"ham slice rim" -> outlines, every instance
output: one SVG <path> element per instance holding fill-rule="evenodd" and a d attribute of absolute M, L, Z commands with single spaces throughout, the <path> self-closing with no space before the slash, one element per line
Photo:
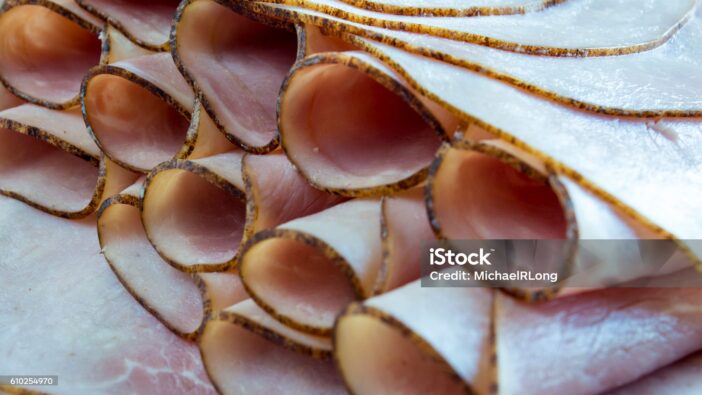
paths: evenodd
<path fill-rule="evenodd" d="M 367 0 L 340 0 L 346 3 L 353 6 L 371 11 L 380 12 L 388 14 L 410 16 L 428 16 L 461 17 L 524 14 L 530 12 L 537 12 L 565 1 L 567 0 L 536 0 L 523 5 L 511 6 L 472 6 L 463 8 L 459 7 L 432 7 L 414 6 L 410 7 L 386 4 L 379 1 Z"/>
<path fill-rule="evenodd" d="M 240 138 L 233 134 L 228 132 L 214 110 L 208 99 L 199 88 L 195 79 L 183 62 L 178 49 L 178 29 L 183 16 L 188 5 L 199 0 L 185 0 L 180 3 L 175 14 L 169 40 L 170 52 L 176 67 L 188 84 L 193 90 L 196 96 L 200 98 L 200 103 L 219 131 L 231 142 L 248 153 L 259 154 L 265 154 L 274 151 L 280 144 L 280 137 L 278 132 L 267 144 L 260 146 L 253 146 L 245 142 Z M 272 17 L 267 14 L 253 11 L 250 2 L 246 0 L 233 0 L 229 1 L 221 0 L 209 0 L 229 8 L 233 11 L 257 22 L 268 25 L 275 28 L 291 30 L 296 30 L 295 24 L 283 18 L 278 18 Z M 297 58 L 301 56 L 300 47 L 298 44 Z"/>
<path fill-rule="evenodd" d="M 349 197 L 367 197 L 390 194 L 416 186 L 426 179 L 429 168 L 429 164 L 403 179 L 383 185 L 355 188 L 338 188 L 321 185 L 305 171 L 305 167 L 300 165 L 290 153 L 289 149 L 286 145 L 286 133 L 283 121 L 284 106 L 282 104 L 282 99 L 299 70 L 309 67 L 326 64 L 335 65 L 342 65 L 353 68 L 363 73 L 402 99 L 412 110 L 416 111 L 426 124 L 432 128 L 441 140 L 448 142 L 451 138 L 441 123 L 420 100 L 418 96 L 396 79 L 370 64 L 354 56 L 336 52 L 329 52 L 311 55 L 296 63 L 291 69 L 282 86 L 278 100 L 278 129 L 281 147 L 303 177 L 314 187 L 331 194 Z M 304 40 L 304 34 L 299 36 L 299 40 Z"/>

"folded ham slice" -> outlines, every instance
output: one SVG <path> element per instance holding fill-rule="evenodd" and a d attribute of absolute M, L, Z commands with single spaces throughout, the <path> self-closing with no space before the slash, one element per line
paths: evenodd
<path fill-rule="evenodd" d="M 440 0 L 421 1 L 409 0 L 341 0 L 345 3 L 372 11 L 401 15 L 426 16 L 479 16 L 515 14 L 538 11 L 562 2 L 566 0 L 474 0 L 470 1 Z"/>
<path fill-rule="evenodd" d="M 191 85 L 203 93 L 203 104 L 207 112 L 221 131 L 233 142 L 246 151 L 257 153 L 271 152 L 278 144 L 276 121 L 276 98 L 285 75 L 296 58 L 296 39 L 291 25 L 280 21 L 263 19 L 246 11 L 250 1 L 231 1 L 229 7 L 219 2 L 207 0 L 196 0 L 184 3 L 177 13 L 174 34 L 173 56 L 179 69 Z"/>
<path fill-rule="evenodd" d="M 424 208 L 421 190 L 414 190 L 380 201 L 376 199 L 357 199 L 336 206 L 316 214 L 288 222 L 274 229 L 264 230 L 256 234 L 244 248 L 240 264 L 240 271 L 244 284 L 251 295 L 261 307 L 283 323 L 304 332 L 329 336 L 336 315 L 350 302 L 395 288 L 415 279 L 420 276 L 421 241 L 433 239 Z"/>
<path fill-rule="evenodd" d="M 204 327 L 199 343 L 202 356 L 208 373 L 219 392 L 223 394 L 267 394 L 280 393 L 303 394 L 342 394 L 346 393 L 338 374 L 330 360 L 321 357 L 329 357 L 330 340 L 297 332 L 282 325 L 257 307 L 255 303 L 249 299 L 227 308 L 214 315 Z"/>
<path fill-rule="evenodd" d="M 147 235 L 160 254 L 173 265 L 183 271 L 222 271 L 233 267 L 238 260 L 240 244 L 245 243 L 255 232 L 301 216 L 312 214 L 338 202 L 339 198 L 318 191 L 307 184 L 281 152 L 263 156 L 244 156 L 239 150 L 197 160 L 173 160 L 158 166 L 149 176 L 144 194 L 142 217 Z"/>
<path fill-rule="evenodd" d="M 168 53 L 159 53 L 130 59 L 93 68 L 85 79 L 81 94 L 82 111 L 89 131 L 103 151 L 114 161 L 132 170 L 145 173 L 158 164 L 175 157 L 180 159 L 194 156 L 215 154 L 232 148 L 201 112 L 199 102 L 176 68 Z"/>
<path fill-rule="evenodd" d="M 267 3 L 278 3 L 305 8 L 366 25 L 432 35 L 517 52 L 556 56 L 593 56 L 616 55 L 645 51 L 660 45 L 670 38 L 691 16 L 698 4 L 698 0 L 686 0 L 673 3 L 663 0 L 650 1 L 643 3 L 637 0 L 612 1 L 602 0 L 567 1 L 539 12 L 516 15 L 492 16 L 488 18 L 415 16 L 395 15 L 371 11 L 349 5 L 342 0 L 271 0 Z M 339 28 L 333 24 L 328 26 L 332 29 Z"/>
<path fill-rule="evenodd" d="M 340 371 L 351 392 L 361 394 L 482 394 L 495 393 L 494 380 L 495 367 L 492 352 L 491 322 L 493 294 L 491 290 L 476 288 L 422 288 L 418 280 L 388 293 L 372 298 L 361 304 L 351 305 L 337 320 L 334 330 L 334 353 Z"/>
<path fill-rule="evenodd" d="M 155 51 L 166 51 L 169 47 L 169 36 L 172 20 L 178 6 L 179 0 L 151 0 L 147 1 L 133 0 L 74 0 L 83 8 L 97 17 L 106 21 L 135 43 L 145 48 Z"/>
<path fill-rule="evenodd" d="M 133 182 L 134 175 L 102 157 L 98 149 L 87 134 L 79 112 L 75 110 L 65 111 L 51 110 L 31 104 L 26 104 L 0 112 L 0 193 L 10 196 L 52 214 L 69 218 L 84 217 L 95 211 L 105 196 L 118 191 Z"/>
<path fill-rule="evenodd" d="M 59 376 L 59 384 L 49 390 L 56 394 L 87 395 L 102 393 L 138 393 L 161 394 L 187 393 L 212 395 L 216 393 L 205 373 L 196 345 L 176 337 L 133 300 L 116 279 L 101 256 L 93 217 L 79 221 L 69 221 L 47 215 L 6 197 L 0 197 L 0 241 L 3 246 L 0 264 L 0 344 L 3 371 L 40 375 L 53 374 Z M 23 393 L 20 389 L 0 386 L 0 392 Z M 21 390 L 35 391 L 38 387 L 31 386 Z"/>
<path fill-rule="evenodd" d="M 452 115 L 435 104 L 415 94 L 400 78 L 381 63 L 361 52 L 322 53 L 306 58 L 295 66 L 284 85 L 279 101 L 280 105 L 279 124 L 282 145 L 291 160 L 312 185 L 320 189 L 347 196 L 361 196 L 406 189 L 419 183 L 425 178 L 431 158 L 443 139 L 447 140 L 457 125 Z"/>
<path fill-rule="evenodd" d="M 0 83 L 16 95 L 28 101 L 55 109 L 66 109 L 78 104 L 81 79 L 89 68 L 99 63 L 101 55 L 101 45 L 98 36 L 102 28 L 102 24 L 77 6 L 72 0 L 41 1 L 21 0 L 9 2 L 4 5 L 0 14 Z"/>

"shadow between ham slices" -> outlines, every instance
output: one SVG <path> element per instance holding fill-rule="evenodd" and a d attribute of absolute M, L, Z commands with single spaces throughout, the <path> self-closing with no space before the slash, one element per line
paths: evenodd
<path fill-rule="evenodd" d="M 288 222 L 273 229 L 264 230 L 254 235 L 243 248 L 240 263 L 240 272 L 245 286 L 252 298 L 266 311 L 284 324 L 303 332 L 323 336 L 330 335 L 334 319 L 348 303 L 366 298 L 402 285 L 419 277 L 420 273 L 421 246 L 419 241 L 433 238 L 424 210 L 421 190 L 412 190 L 396 196 L 379 199 L 357 199 L 346 202 L 313 215 Z"/>
<path fill-rule="evenodd" d="M 209 376 L 215 386 L 221 394 L 272 394 L 279 393 L 302 394 L 342 394 L 346 392 L 335 368 L 329 357 L 331 346 L 329 339 L 321 338 L 301 333 L 284 326 L 263 311 L 250 299 L 229 307 L 213 315 L 206 324 L 198 341 L 202 358 Z"/>
<path fill-rule="evenodd" d="M 238 260 L 240 247 L 258 230 L 274 226 L 298 217 L 308 215 L 338 203 L 341 199 L 317 190 L 308 185 L 281 152 L 274 153 L 264 156 L 244 155 L 240 150 L 196 160 L 173 160 L 157 166 L 148 176 L 143 196 L 142 217 L 147 236 L 161 256 L 175 267 L 183 271 L 222 271 L 234 268 Z"/>
<path fill-rule="evenodd" d="M 99 146 L 111 159 L 125 167 L 145 174 L 158 164 L 173 158 L 199 157 L 216 154 L 233 148 L 216 129 L 206 115 L 202 114 L 200 103 L 174 65 L 169 53 L 159 53 L 129 59 L 93 68 L 85 78 L 81 91 L 82 112 L 89 131 Z"/>
<path fill-rule="evenodd" d="M 118 1 L 110 0 L 75 0 L 77 4 L 95 16 L 107 22 L 113 26 L 131 41 L 151 51 L 169 51 L 169 36 L 173 19 L 180 1 L 176 0 L 151 0 L 147 1 L 137 0 Z"/>
<path fill-rule="evenodd" d="M 98 36 L 102 29 L 102 24 L 77 6 L 72 0 L 21 0 L 8 2 L 0 9 L 0 83 L 14 94 L 29 102 L 57 110 L 67 109 L 78 104 L 79 100 L 80 83 L 87 70 L 101 61 L 101 44 Z"/>
<path fill-rule="evenodd" d="M 12 197 L 51 214 L 68 218 L 82 218 L 94 212 L 105 197 L 122 189 L 136 178 L 134 174 L 121 168 L 103 157 L 88 135 L 78 110 L 62 111 L 51 110 L 31 104 L 26 104 L 0 112 L 0 193 Z"/>
<path fill-rule="evenodd" d="M 248 9 L 250 1 L 226 1 L 195 0 L 183 2 L 177 12 L 171 38 L 172 56 L 178 68 L 194 90 L 202 92 L 202 102 L 206 111 L 220 130 L 235 144 L 247 152 L 256 153 L 272 152 L 278 145 L 276 118 L 276 99 L 282 82 L 291 65 L 295 62 L 297 42 L 292 24 L 252 13 Z"/>
<path fill-rule="evenodd" d="M 455 118 L 442 108 L 414 93 L 391 71 L 381 63 L 361 52 L 314 54 L 297 63 L 284 83 L 279 100 L 279 128 L 282 146 L 290 159 L 311 184 L 320 189 L 346 196 L 370 196 L 409 188 L 416 185 L 426 178 L 427 168 L 442 139 L 447 141 L 457 126 Z"/>

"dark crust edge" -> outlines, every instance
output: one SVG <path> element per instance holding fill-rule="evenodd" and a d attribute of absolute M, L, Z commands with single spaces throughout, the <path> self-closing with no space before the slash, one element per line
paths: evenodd
<path fill-rule="evenodd" d="M 344 37 L 350 35 L 356 35 L 374 41 L 401 49 L 414 54 L 434 59 L 446 63 L 451 64 L 506 83 L 519 89 L 558 103 L 584 111 L 613 116 L 648 118 L 675 117 L 702 117 L 702 109 L 694 110 L 659 110 L 653 109 L 631 110 L 620 108 L 600 105 L 572 98 L 521 80 L 508 74 L 484 66 L 479 63 L 466 60 L 441 52 L 413 45 L 405 41 L 351 26 L 334 22 L 327 19 L 284 9 L 271 8 L 261 3 L 256 5 L 259 12 L 273 14 L 303 23 L 307 23 L 320 27 L 327 33 L 333 34 L 352 44 L 368 50 L 362 41 L 354 37 Z M 680 21 L 680 29 L 689 17 Z M 643 52 L 651 48 L 647 48 L 637 52 Z M 659 45 L 666 44 L 667 39 Z M 670 33 L 671 37 L 675 32 Z"/>
<path fill-rule="evenodd" d="M 472 395 L 477 394 L 469 383 L 465 382 L 443 357 L 422 337 L 392 315 L 377 308 L 358 303 L 352 303 L 336 318 L 332 335 L 333 353 L 333 359 L 345 386 L 349 393 L 354 394 L 341 364 L 337 344 L 338 338 L 336 329 L 342 319 L 355 315 L 364 315 L 374 319 L 387 326 L 399 332 L 401 336 L 411 341 L 417 348 L 420 352 L 436 363 L 452 377 L 457 382 L 463 385 L 465 394 Z"/>
<path fill-rule="evenodd" d="M 244 258 L 251 248 L 261 242 L 271 239 L 278 239 L 293 240 L 304 244 L 316 250 L 328 259 L 330 263 L 336 266 L 348 280 L 359 301 L 371 296 L 364 289 L 360 280 L 356 275 L 352 267 L 344 257 L 331 246 L 322 240 L 306 232 L 290 229 L 280 228 L 264 229 L 257 233 L 243 246 L 239 266 L 239 271 L 243 286 L 251 298 L 265 311 L 280 322 L 289 327 L 308 334 L 326 337 L 332 334 L 332 327 L 324 327 L 305 324 L 279 312 L 264 300 L 253 290 L 248 281 L 246 260 Z"/>
<path fill-rule="evenodd" d="M 410 7 L 391 5 L 377 1 L 359 0 L 339 0 L 350 5 L 370 11 L 396 15 L 411 16 L 459 17 L 486 16 L 524 14 L 543 10 L 554 5 L 559 4 L 567 0 L 542 0 L 532 1 L 524 5 L 514 6 L 493 7 L 487 6 L 475 6 L 463 8 L 457 7 L 453 8 L 447 7 Z"/>
<path fill-rule="evenodd" d="M 151 182 L 162 172 L 173 170 L 180 170 L 189 172 L 196 175 L 237 198 L 245 205 L 246 201 L 245 192 L 239 189 L 228 181 L 213 171 L 198 163 L 190 160 L 173 159 L 160 164 L 151 170 L 146 179 L 141 194 L 140 214 L 145 233 L 150 243 L 162 258 L 173 267 L 183 272 L 189 273 L 202 272 L 220 272 L 227 271 L 235 267 L 241 255 L 241 246 L 233 258 L 225 262 L 206 264 L 198 264 L 190 265 L 182 264 L 170 257 L 158 247 L 151 236 L 151 232 L 147 224 L 144 220 L 144 203 L 150 190 Z"/>
<path fill-rule="evenodd" d="M 163 43 L 159 44 L 148 43 L 132 34 L 121 22 L 95 7 L 89 4 L 84 0 L 74 0 L 80 7 L 89 13 L 111 25 L 133 43 L 145 49 L 156 52 L 167 52 L 170 48 L 170 42 L 167 37 Z"/>
<path fill-rule="evenodd" d="M 108 158 L 117 164 L 129 170 L 143 174 L 147 174 L 150 170 L 135 167 L 115 157 L 106 149 L 97 136 L 91 124 L 85 99 L 90 81 L 95 77 L 101 75 L 112 75 L 121 78 L 137 85 L 162 100 L 177 111 L 190 123 L 186 133 L 186 137 L 182 147 L 173 157 L 177 159 L 185 159 L 194 149 L 198 138 L 199 108 L 199 99 L 196 95 L 193 112 L 197 112 L 197 120 L 193 123 L 193 114 L 189 111 L 169 94 L 159 87 L 150 81 L 132 72 L 114 65 L 103 64 L 94 67 L 88 71 L 81 84 L 79 99 L 81 111 L 88 132 L 100 149 Z"/>
<path fill-rule="evenodd" d="M 48 131 L 42 129 L 4 118 L 0 118 L 0 128 L 4 128 L 22 134 L 32 137 L 63 151 L 67 154 L 75 156 L 83 160 L 88 162 L 99 169 L 95 188 L 91 199 L 86 206 L 78 211 L 67 211 L 59 210 L 36 203 L 30 198 L 19 193 L 7 190 L 0 190 L 0 194 L 13 198 L 49 214 L 60 217 L 71 219 L 76 219 L 85 217 L 94 212 L 97 208 L 103 195 L 107 177 L 107 167 L 104 158 L 94 156 Z"/>
<path fill-rule="evenodd" d="M 536 45 L 528 45 L 512 42 L 471 33 L 459 32 L 444 28 L 430 27 L 416 24 L 393 21 L 386 21 L 352 14 L 335 7 L 310 3 L 306 0 L 267 0 L 269 3 L 300 7 L 326 14 L 333 17 L 364 25 L 406 32 L 425 34 L 443 38 L 486 46 L 507 51 L 545 56 L 562 57 L 587 57 L 623 55 L 646 51 L 660 46 L 673 36 L 694 14 L 696 6 L 691 7 L 679 20 L 657 39 L 642 43 L 617 47 L 597 48 L 578 48 L 548 47 Z M 335 22 L 327 23 L 336 30 L 339 25 Z M 269 10 L 267 14 L 278 14 L 278 10 L 271 10 L 263 6 Z"/>
<path fill-rule="evenodd" d="M 443 234 L 441 224 L 437 215 L 435 205 L 435 180 L 449 151 L 454 150 L 479 153 L 496 159 L 532 179 L 550 186 L 556 195 L 561 206 L 566 223 L 565 237 L 568 242 L 568 249 L 561 266 L 561 276 L 571 273 L 578 253 L 577 242 L 579 235 L 579 226 L 570 196 L 555 174 L 550 169 L 546 169 L 547 174 L 542 173 L 514 155 L 494 146 L 479 142 L 465 141 L 456 141 L 452 145 L 444 144 L 437 152 L 436 157 L 431 166 L 430 173 L 425 190 L 425 206 L 430 225 L 437 239 L 443 242 L 448 242 L 448 238 Z M 557 285 L 552 287 L 537 289 L 510 288 L 501 290 L 520 300 L 531 303 L 542 302 L 550 300 L 557 296 L 561 290 L 561 286 Z"/>
<path fill-rule="evenodd" d="M 178 48 L 177 34 L 180 23 L 185 13 L 187 6 L 199 0 L 183 0 L 179 6 L 175 14 L 169 40 L 170 52 L 176 66 L 184 78 L 191 87 L 197 96 L 200 96 L 200 101 L 202 106 L 217 128 L 229 141 L 248 153 L 257 154 L 265 154 L 273 151 L 279 146 L 280 142 L 279 133 L 276 133 L 272 140 L 262 146 L 256 146 L 246 143 L 239 137 L 228 132 L 214 110 L 208 99 L 200 89 L 195 78 L 185 65 L 179 53 Z M 216 3 L 229 9 L 245 17 L 274 28 L 291 31 L 295 30 L 295 25 L 284 18 L 274 18 L 262 13 L 255 12 L 250 9 L 251 0 L 206 0 Z"/>
<path fill-rule="evenodd" d="M 442 141 L 448 141 L 450 137 L 441 124 L 410 89 L 404 86 L 401 82 L 371 65 L 352 55 L 335 52 L 330 52 L 312 55 L 295 64 L 284 81 L 277 102 L 278 112 L 278 126 L 282 148 L 288 158 L 298 170 L 303 177 L 315 188 L 331 194 L 348 197 L 365 197 L 390 194 L 413 187 L 425 180 L 428 174 L 429 164 L 406 177 L 397 181 L 376 186 L 357 188 L 342 188 L 328 187 L 319 183 L 309 176 L 303 167 L 290 155 L 290 151 L 286 144 L 285 129 L 282 119 L 284 110 L 282 103 L 290 85 L 299 71 L 309 67 L 320 65 L 341 65 L 355 69 L 365 74 L 398 96 L 430 126 Z"/>
<path fill-rule="evenodd" d="M 184 332 L 176 328 L 157 311 L 159 310 L 153 307 L 132 288 L 127 280 L 122 275 L 109 259 L 101 252 L 101 254 L 121 284 L 136 301 L 168 329 L 176 335 L 188 341 L 193 341 L 197 336 L 200 325 L 190 332 Z M 97 211 L 97 232 L 99 244 L 102 250 L 105 244 L 100 225 L 101 218 L 108 208 L 118 204 L 131 206 L 140 211 L 140 201 L 136 196 L 121 194 L 117 194 L 106 199 Z M 196 283 L 203 298 L 203 322 L 205 317 L 206 318 L 208 311 L 204 309 L 204 297 L 201 286 Z"/>
<path fill-rule="evenodd" d="M 32 390 L 23 387 L 19 387 L 8 385 L 0 384 L 0 392 L 2 392 L 13 395 L 49 395 L 49 393 Z"/>
<path fill-rule="evenodd" d="M 103 27 L 95 25 L 66 8 L 58 4 L 48 0 L 7 0 L 4 5 L 0 9 L 0 17 L 6 12 L 15 7 L 29 5 L 40 6 L 48 9 L 76 24 L 80 27 L 98 36 L 103 31 Z M 67 101 L 59 103 L 46 100 L 27 94 L 15 88 L 0 74 L 0 84 L 6 88 L 12 94 L 30 103 L 36 104 L 50 109 L 59 110 L 65 110 L 77 106 L 80 100 L 79 92 L 71 99 Z"/>

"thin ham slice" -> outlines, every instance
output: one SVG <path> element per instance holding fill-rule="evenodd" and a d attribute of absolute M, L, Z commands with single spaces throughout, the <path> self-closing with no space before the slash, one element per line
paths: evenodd
<path fill-rule="evenodd" d="M 254 17 L 244 9 L 249 1 L 233 1 L 229 8 L 217 1 L 197 0 L 185 2 L 176 15 L 173 55 L 178 67 L 190 84 L 202 92 L 204 107 L 217 126 L 233 142 L 246 151 L 257 153 L 271 152 L 278 144 L 276 121 L 276 97 L 286 73 L 296 58 L 296 38 L 291 26 L 280 22 L 249 19 L 238 12 Z"/>
<path fill-rule="evenodd" d="M 393 15 L 357 8 L 340 0 L 271 0 L 267 3 L 278 3 L 305 8 L 350 21 L 372 26 L 432 35 L 517 52 L 556 56 L 592 56 L 617 55 L 644 51 L 660 45 L 670 38 L 691 16 L 699 3 L 695 0 L 688 0 L 673 2 L 658 0 L 642 3 L 637 0 L 612 1 L 602 0 L 567 1 L 539 12 L 516 15 L 492 16 L 488 18 L 415 16 Z M 267 12 L 254 7 L 258 12 Z M 338 25 L 333 24 L 329 27 L 333 29 Z"/>
<path fill-rule="evenodd" d="M 494 359 L 491 363 L 491 343 L 492 291 L 478 288 L 422 288 L 418 280 L 388 293 L 372 298 L 361 304 L 353 304 L 338 318 L 334 331 L 334 351 L 339 369 L 351 392 L 361 394 L 425 394 L 429 393 L 450 394 L 484 394 L 493 393 Z"/>
<path fill-rule="evenodd" d="M 143 219 L 146 232 L 154 246 L 167 261 L 183 271 L 222 271 L 233 267 L 238 260 L 240 244 L 246 243 L 255 232 L 296 218 L 314 213 L 337 203 L 340 199 L 317 190 L 308 185 L 281 152 L 263 156 L 243 156 L 241 152 L 236 151 L 196 160 L 174 160 L 158 166 L 149 176 L 143 200 Z"/>
<path fill-rule="evenodd" d="M 97 17 L 106 21 L 117 29 L 125 36 L 142 47 L 155 51 L 166 51 L 169 47 L 169 37 L 172 21 L 179 3 L 179 0 L 151 0 L 147 1 L 133 0 L 74 0 L 83 8 Z"/>
<path fill-rule="evenodd" d="M 47 0 L 35 1 L 24 0 L 9 2 L 3 6 L 0 16 L 0 82 L 14 94 L 28 101 L 55 109 L 67 109 L 78 104 L 81 79 L 88 69 L 100 61 L 101 53 L 101 45 L 98 35 L 102 28 L 102 24 L 83 11 L 71 0 L 51 1 Z"/>
<path fill-rule="evenodd" d="M 93 68 L 85 79 L 81 95 L 82 110 L 89 131 L 106 155 L 126 168 L 145 173 L 158 164 L 175 157 L 181 159 L 193 156 L 196 150 L 197 155 L 212 155 L 232 148 L 214 127 L 211 122 L 201 115 L 200 105 L 190 88 L 178 71 L 168 53 L 159 53 L 129 59 Z"/>
<path fill-rule="evenodd" d="M 103 48 L 102 63 L 107 64 L 115 63 L 120 61 L 152 54 L 153 52 L 139 46 L 131 41 L 115 28 L 110 25 L 106 25 L 102 39 L 103 43 Z"/>
<path fill-rule="evenodd" d="M 241 275 L 246 288 L 259 305 L 283 323 L 304 332 L 329 336 L 335 316 L 350 302 L 395 288 L 415 279 L 420 276 L 421 240 L 433 239 L 424 208 L 421 190 L 412 190 L 380 201 L 376 199 L 360 199 L 349 201 L 313 215 L 288 222 L 277 227 L 257 233 L 244 248 L 240 264 Z"/>
<path fill-rule="evenodd" d="M 609 395 L 654 395 L 666 393 L 672 393 L 680 395 L 695 395 L 702 392 L 702 379 L 699 374 L 702 367 L 702 353 L 697 353 L 667 367 L 662 368 L 635 382 L 615 390 L 607 393 Z"/>
<path fill-rule="evenodd" d="M 402 15 L 425 16 L 479 16 L 516 14 L 539 11 L 562 2 L 563 0 L 473 0 L 469 1 L 455 0 L 431 0 L 427 1 L 405 0 L 341 0 L 356 7 L 384 13 Z"/>
<path fill-rule="evenodd" d="M 199 343 L 201 352 L 208 374 L 221 394 L 271 394 L 276 393 L 299 394 L 344 394 L 345 390 L 338 374 L 328 357 L 330 345 L 329 340 L 315 337 L 297 332 L 280 324 L 255 305 L 250 299 L 229 307 L 214 315 L 205 325 Z"/>
<path fill-rule="evenodd" d="M 279 121 L 282 145 L 289 157 L 310 183 L 318 188 L 346 196 L 362 196 L 405 189 L 416 185 L 425 178 L 431 158 L 443 139 L 447 139 L 457 125 L 453 116 L 435 104 L 415 94 L 396 74 L 374 59 L 361 52 L 334 52 L 313 55 L 298 63 L 287 79 L 281 92 Z"/>
<path fill-rule="evenodd" d="M 80 114 L 77 110 L 63 111 L 50 110 L 31 104 L 26 104 L 0 112 L 0 174 L 0 192 L 52 214 L 70 218 L 84 217 L 95 211 L 106 194 L 113 193 L 122 189 L 134 180 L 134 175 L 103 158 L 85 130 Z"/>
<path fill-rule="evenodd" d="M 50 389 L 51 393 L 82 395 L 101 393 L 108 394 L 136 393 L 165 394 L 181 393 L 216 394 L 206 375 L 196 346 L 175 336 L 135 302 L 119 283 L 100 255 L 93 217 L 79 221 L 69 221 L 47 215 L 11 199 L 0 197 L 0 244 L 4 245 L 0 260 L 0 322 L 0 355 L 3 371 L 40 375 L 53 374 L 59 376 L 59 385 Z M 16 393 L 17 389 L 0 387 L 0 392 Z M 38 387 L 26 387 L 32 391 Z"/>

